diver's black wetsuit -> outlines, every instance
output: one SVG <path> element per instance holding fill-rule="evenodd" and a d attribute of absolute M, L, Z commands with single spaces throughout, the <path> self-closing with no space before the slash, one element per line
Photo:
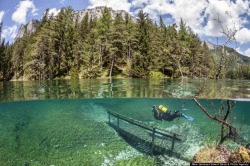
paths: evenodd
<path fill-rule="evenodd" d="M 174 113 L 171 113 L 171 111 L 169 111 L 165 113 L 157 109 L 157 106 L 153 106 L 152 109 L 153 113 L 154 111 L 154 116 L 156 120 L 161 120 L 163 119 L 167 121 L 173 121 L 175 118 L 182 117 L 181 113 L 180 113 L 178 109 L 178 111 L 174 111 Z"/>

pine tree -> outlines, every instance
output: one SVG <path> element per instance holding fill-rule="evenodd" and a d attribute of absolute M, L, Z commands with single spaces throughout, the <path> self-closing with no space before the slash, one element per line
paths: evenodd
<path fill-rule="evenodd" d="M 2 39 L 1 36 L 2 27 L 2 23 L 0 23 L 0 81 L 7 81 L 11 79 L 12 74 L 12 70 L 11 55 L 11 51 L 12 47 L 7 43 L 6 45 L 5 40 L 6 39 Z"/>
<path fill-rule="evenodd" d="M 110 63 L 109 76 L 111 79 L 113 71 L 115 66 L 117 70 L 122 67 L 121 66 L 122 62 L 125 62 L 123 50 L 124 44 L 125 43 L 123 39 L 124 34 L 125 30 L 125 24 L 121 14 L 117 14 L 114 20 L 114 23 L 111 29 L 110 36 L 110 45 L 111 43 L 110 50 Z"/>
<path fill-rule="evenodd" d="M 90 18 L 88 26 L 89 32 L 87 36 L 86 40 L 87 41 L 82 43 L 82 58 L 83 64 L 81 68 L 82 77 L 85 78 L 95 78 L 101 76 L 101 70 L 100 66 L 101 66 L 99 56 L 100 55 L 99 50 L 99 46 L 97 45 L 98 41 L 98 33 L 97 24 L 97 20 L 95 17 L 94 19 Z"/>
<path fill-rule="evenodd" d="M 102 16 L 97 22 L 98 37 L 99 53 L 99 65 L 100 63 L 101 72 L 103 71 L 103 67 L 105 68 L 109 62 L 107 59 L 109 55 L 110 47 L 109 41 L 110 29 L 112 25 L 112 20 L 110 12 L 108 8 L 106 6 L 102 12 Z"/>
<path fill-rule="evenodd" d="M 131 75 L 132 77 L 132 65 L 134 58 L 138 51 L 138 46 L 137 29 L 137 25 L 132 19 L 129 15 L 128 12 L 125 17 L 125 29 L 123 39 L 124 37 L 124 51 L 126 55 L 126 58 L 125 63 L 126 61 L 126 67 L 124 71 L 124 74 L 130 77 Z"/>
<path fill-rule="evenodd" d="M 57 16 L 50 16 L 47 9 L 35 32 L 30 34 L 26 34 L 20 39 L 10 46 L 1 39 L 0 52 L 0 75 L 2 79 L 8 79 L 14 74 L 15 78 L 20 78 L 24 76 L 29 79 L 43 80 L 63 77 L 69 75 L 73 78 L 79 78 L 79 71 L 82 78 L 94 78 L 102 76 L 107 76 L 112 77 L 121 74 L 130 77 L 149 77 L 149 71 L 160 72 L 171 77 L 182 77 L 186 76 L 195 77 L 215 77 L 220 72 L 215 73 L 215 64 L 206 43 L 202 43 L 198 36 L 186 25 L 181 18 L 179 28 L 174 24 L 167 27 L 164 23 L 161 16 L 158 25 L 150 20 L 147 14 L 141 10 L 136 21 L 127 14 L 124 18 L 118 13 L 113 20 L 111 16 L 110 9 L 106 7 L 102 9 L 102 16 L 99 18 L 90 18 L 87 13 L 80 21 L 80 15 L 76 15 L 71 7 L 61 9 Z M 247 77 L 247 66 L 232 69 L 232 77 Z M 8 67 L 2 65 L 10 59 L 13 65 L 6 63 Z M 229 58 L 225 65 L 230 65 L 231 61 Z M 11 71 L 3 73 L 5 68 Z"/>
<path fill-rule="evenodd" d="M 50 18 L 48 14 L 48 10 L 47 9 L 38 28 L 37 26 L 37 31 L 31 35 L 29 39 L 29 43 L 26 48 L 25 53 L 25 75 L 30 79 L 40 80 L 53 79 L 55 76 L 56 71 L 55 68 L 55 60 L 56 54 L 54 46 L 54 38 L 55 30 L 52 25 L 53 19 Z"/>
<path fill-rule="evenodd" d="M 27 46 L 27 45 L 29 38 L 27 34 L 23 34 L 25 35 L 20 39 L 16 41 L 15 42 L 13 45 L 12 61 L 13 65 L 14 75 L 15 79 L 18 79 L 22 77 L 24 73 L 24 55 L 25 55 L 24 53 L 25 49 Z"/>
<path fill-rule="evenodd" d="M 213 68 L 214 64 L 213 59 L 210 53 L 210 51 L 205 41 L 202 46 L 202 51 L 203 55 L 202 58 L 202 65 L 203 69 L 202 67 L 203 76 L 207 78 L 211 78 L 215 77 L 213 75 L 213 70 L 214 66 Z"/>
<path fill-rule="evenodd" d="M 138 42 L 138 46 L 139 54 L 135 55 L 132 66 L 132 76 L 135 77 L 147 77 L 149 73 L 149 64 L 150 59 L 149 55 L 150 45 L 149 26 L 149 24 L 151 20 L 149 19 L 147 14 L 142 11 L 144 10 L 140 10 L 138 14 L 137 25 L 137 29 L 138 33 L 137 34 Z"/>
<path fill-rule="evenodd" d="M 11 56 L 12 50 L 12 46 L 9 45 L 9 43 L 5 43 L 5 39 L 3 37 L 3 40 L 1 35 L 2 33 L 2 27 L 3 23 L 1 21 L 0 26 L 0 81 L 6 81 L 10 80 L 13 75 L 12 69 Z"/>
<path fill-rule="evenodd" d="M 171 77 L 176 77 L 180 75 L 183 79 L 182 64 L 182 59 L 183 61 L 182 54 L 182 49 L 179 38 L 178 37 L 178 33 L 176 29 L 176 25 L 174 24 L 171 26 L 169 26 L 167 32 L 168 36 L 167 41 L 166 43 L 167 47 L 165 47 L 164 52 L 169 59 L 169 66 L 167 67 L 168 73 L 169 73 Z"/>

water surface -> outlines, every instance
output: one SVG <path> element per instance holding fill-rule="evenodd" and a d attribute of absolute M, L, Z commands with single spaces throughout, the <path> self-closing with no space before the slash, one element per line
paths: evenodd
<path fill-rule="evenodd" d="M 7 82 L 0 82 L 0 101 L 14 101 L 25 100 L 48 99 L 57 99 L 80 98 L 142 98 L 149 97 L 164 98 L 168 97 L 179 98 L 193 98 L 191 97 L 210 99 L 250 99 L 250 80 L 219 80 L 189 79 L 183 81 L 179 80 L 159 79 L 114 79 L 111 81 L 108 79 L 90 79 L 88 80 L 56 80 L 40 82 L 38 81 L 29 81 Z"/>

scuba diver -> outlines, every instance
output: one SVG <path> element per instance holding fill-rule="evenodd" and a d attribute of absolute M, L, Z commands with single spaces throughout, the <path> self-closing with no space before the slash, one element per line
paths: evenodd
<path fill-rule="evenodd" d="M 195 119 L 193 118 L 188 116 L 182 113 L 180 113 L 180 110 L 175 110 L 173 113 L 165 107 L 161 105 L 157 106 L 158 105 L 154 105 L 152 108 L 152 112 L 154 113 L 154 116 L 156 120 L 161 120 L 163 119 L 167 121 L 173 121 L 175 118 L 182 117 L 190 121 L 192 121 Z"/>

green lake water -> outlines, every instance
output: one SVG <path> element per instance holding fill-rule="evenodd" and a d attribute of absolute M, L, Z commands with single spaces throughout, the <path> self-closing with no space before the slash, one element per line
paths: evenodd
<path fill-rule="evenodd" d="M 222 105 L 226 106 L 226 102 L 220 99 L 230 99 L 233 106 L 229 119 L 240 132 L 236 142 L 229 140 L 225 142 L 226 146 L 233 150 L 250 142 L 250 104 L 249 100 L 250 96 L 250 89 L 249 81 L 235 81 L 225 80 L 220 82 L 199 80 L 190 80 L 182 82 L 177 81 L 165 80 L 130 79 L 120 79 L 111 81 L 105 80 L 56 81 L 40 82 L 14 82 L 0 83 L 0 165 L 6 166 L 29 165 L 52 165 L 56 166 L 79 165 L 155 165 L 159 159 L 165 165 L 188 165 L 194 154 L 205 145 L 214 145 L 216 140 L 219 140 L 220 126 L 205 115 L 191 98 L 196 97 L 207 110 L 213 115 L 218 112 Z M 183 141 L 176 143 L 174 151 L 180 156 L 152 156 L 148 155 L 138 148 L 139 145 L 132 145 L 125 139 L 118 134 L 108 123 L 108 110 L 118 113 L 142 122 L 146 124 L 163 128 L 167 130 L 181 134 Z M 188 121 L 183 118 L 176 119 L 170 122 L 166 121 L 158 121 L 154 119 L 151 109 L 152 105 L 159 105 L 160 103 L 172 110 L 176 110 L 186 108 L 182 112 L 194 118 L 193 122 Z M 138 132 L 137 128 L 130 125 L 123 121 L 119 122 L 121 127 L 129 127 L 131 132 Z M 111 118 L 112 122 L 116 123 L 116 118 Z M 140 129 L 139 132 L 146 132 Z"/>

